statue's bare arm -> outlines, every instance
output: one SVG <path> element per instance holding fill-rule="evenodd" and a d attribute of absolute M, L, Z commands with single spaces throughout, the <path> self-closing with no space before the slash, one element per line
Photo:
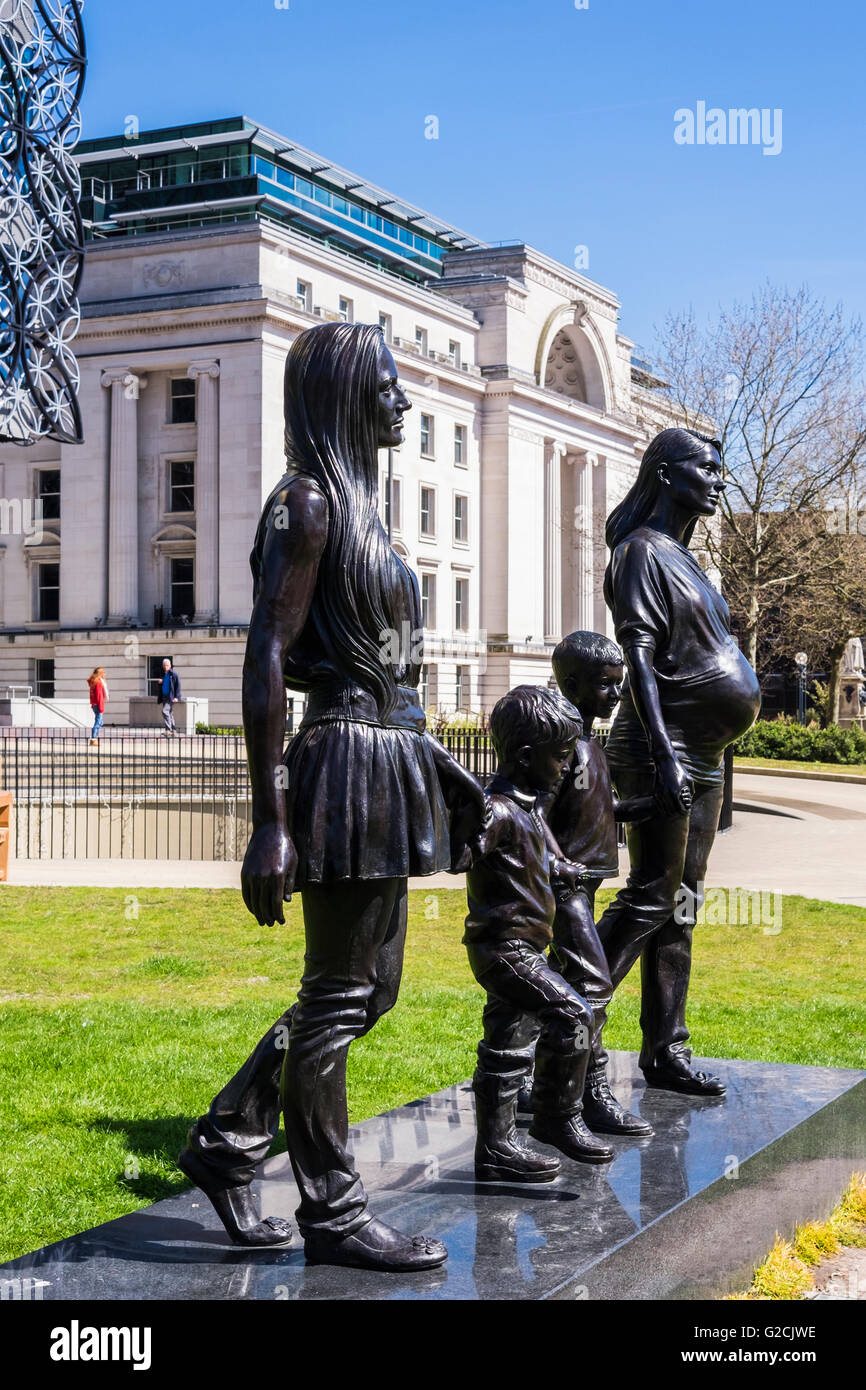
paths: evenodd
<path fill-rule="evenodd" d="M 283 902 L 292 895 L 297 858 L 286 829 L 284 786 L 280 773 L 284 741 L 286 698 L 283 672 L 286 658 L 303 630 L 315 589 L 319 564 L 328 534 L 327 502 L 314 484 L 297 478 L 273 504 L 263 549 L 259 588 L 250 623 L 243 674 L 243 719 L 251 782 L 253 831 L 241 873 L 243 901 L 262 926 L 284 921 Z"/>

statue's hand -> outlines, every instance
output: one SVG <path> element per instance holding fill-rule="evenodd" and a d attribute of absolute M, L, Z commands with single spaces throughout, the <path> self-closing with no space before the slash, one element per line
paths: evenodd
<path fill-rule="evenodd" d="M 492 805 L 488 796 L 482 793 L 482 802 L 480 810 L 474 795 L 458 803 L 451 816 L 450 837 L 452 856 L 451 873 L 466 872 L 483 852 L 483 837 L 492 820 Z"/>
<path fill-rule="evenodd" d="M 297 865 L 296 851 L 285 829 L 280 824 L 269 822 L 258 827 L 254 832 L 247 849 L 241 873 L 242 894 L 246 906 L 262 926 L 284 922 L 283 902 L 291 899 Z"/>
<path fill-rule="evenodd" d="M 669 816 L 678 816 L 686 814 L 690 808 L 693 797 L 694 787 L 692 780 L 675 754 L 666 754 L 656 759 L 656 796 L 663 813 Z"/>
<path fill-rule="evenodd" d="M 428 733 L 428 737 L 445 803 L 449 811 L 452 851 L 474 839 L 489 825 L 491 814 L 490 803 L 477 779 L 454 758 L 437 739 Z"/>
<path fill-rule="evenodd" d="M 585 865 L 574 861 L 556 858 L 551 869 L 551 884 L 558 901 L 565 901 L 582 888 L 588 872 Z"/>

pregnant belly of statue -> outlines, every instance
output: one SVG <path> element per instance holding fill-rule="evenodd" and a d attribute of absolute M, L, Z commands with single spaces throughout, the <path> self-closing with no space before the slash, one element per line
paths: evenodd
<path fill-rule="evenodd" d="M 750 728 L 760 710 L 761 694 L 756 673 L 740 651 L 734 648 L 715 670 L 692 682 L 669 682 L 662 694 L 662 704 L 666 722 L 677 726 L 696 749 L 700 749 L 705 757 L 720 756 L 726 747 Z"/>

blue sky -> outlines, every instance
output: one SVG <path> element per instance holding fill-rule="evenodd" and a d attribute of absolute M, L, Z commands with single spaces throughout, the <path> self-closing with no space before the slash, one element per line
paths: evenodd
<path fill-rule="evenodd" d="M 488 241 L 518 238 L 571 265 L 577 245 L 589 248 L 588 275 L 614 290 L 622 302 L 621 329 L 648 349 L 666 312 L 692 306 L 701 317 L 765 281 L 802 284 L 866 317 L 866 201 L 864 179 L 866 13 L 855 0 L 588 0 L 588 9 L 575 9 L 575 0 L 404 0 L 398 5 L 369 0 L 265 0 L 87 0 L 84 13 L 90 60 L 83 110 L 86 137 L 119 132 L 127 115 L 137 115 L 142 128 L 244 113 Z M 708 107 L 782 109 L 782 149 L 775 157 L 752 145 L 679 145 L 674 141 L 675 111 Z M 425 139 L 425 117 L 438 117 L 439 139 Z"/>

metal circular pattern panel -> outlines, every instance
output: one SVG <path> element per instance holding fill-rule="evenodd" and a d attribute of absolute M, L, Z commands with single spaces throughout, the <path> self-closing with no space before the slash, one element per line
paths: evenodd
<path fill-rule="evenodd" d="M 28 445 L 43 437 L 76 444 L 84 440 L 78 399 L 79 371 L 71 345 L 81 319 L 77 296 L 83 266 L 84 238 L 79 202 L 82 180 L 71 153 L 82 129 L 79 108 L 86 64 L 82 18 L 83 0 L 0 0 L 0 441 Z"/>

